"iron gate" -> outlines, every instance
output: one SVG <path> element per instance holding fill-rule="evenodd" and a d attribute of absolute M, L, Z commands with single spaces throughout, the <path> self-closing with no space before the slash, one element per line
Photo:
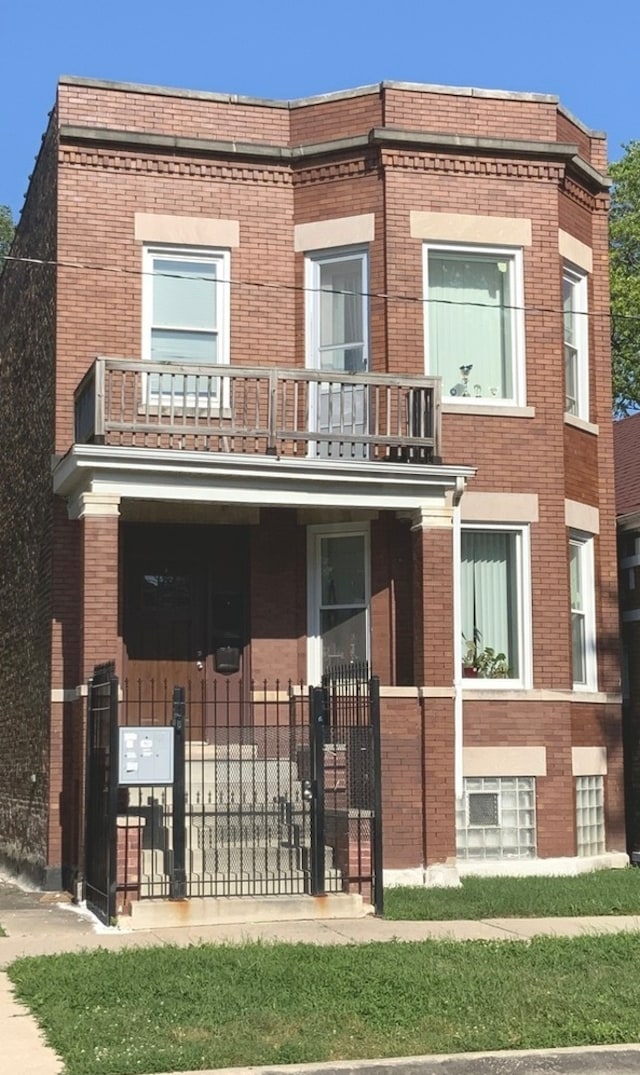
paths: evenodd
<path fill-rule="evenodd" d="M 254 684 L 247 690 L 228 682 L 221 689 L 203 682 L 197 690 L 148 682 L 124 683 L 121 702 L 117 703 L 118 686 L 111 667 L 109 762 L 105 769 L 104 738 L 105 695 L 99 689 L 101 670 L 97 668 L 90 686 L 90 724 L 99 720 L 103 738 L 90 737 L 88 771 L 98 773 L 98 787 L 109 784 L 97 812 L 87 810 L 87 864 L 91 855 L 102 863 L 106 844 L 110 849 L 107 870 L 99 873 L 103 887 L 113 894 L 113 906 L 92 897 L 92 907 L 106 919 L 124 911 L 132 899 L 311 894 L 358 891 L 382 913 L 382 896 L 378 681 L 362 666 L 351 665 L 325 675 L 321 686 L 307 690 L 292 683 Z M 174 726 L 174 781 L 167 785 L 131 785 L 121 789 L 109 782 L 117 772 L 117 725 L 142 728 Z M 87 897 L 89 901 L 89 869 L 87 865 Z"/>
<path fill-rule="evenodd" d="M 88 704 L 85 812 L 85 893 L 87 905 L 106 923 L 110 923 L 116 914 L 116 860 L 118 785 L 118 685 L 113 662 L 96 666 L 88 687 Z"/>

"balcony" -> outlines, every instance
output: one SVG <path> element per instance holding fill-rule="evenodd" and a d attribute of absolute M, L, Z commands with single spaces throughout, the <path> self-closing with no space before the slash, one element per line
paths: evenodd
<path fill-rule="evenodd" d="M 367 374 L 260 367 L 206 367 L 172 362 L 163 364 L 98 357 L 75 391 L 75 444 L 191 452 L 214 452 L 293 459 L 361 462 L 384 461 L 399 463 L 440 464 L 440 383 L 438 378 Z"/>

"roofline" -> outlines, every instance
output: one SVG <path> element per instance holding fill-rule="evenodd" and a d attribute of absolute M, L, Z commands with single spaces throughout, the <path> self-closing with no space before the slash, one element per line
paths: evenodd
<path fill-rule="evenodd" d="M 631 530 L 640 529 L 640 508 L 636 506 L 636 508 L 617 515 L 617 525 L 620 530 Z"/>
<path fill-rule="evenodd" d="M 606 141 L 607 137 L 607 132 L 590 128 L 585 124 L 567 108 L 562 103 L 558 102 L 558 112 L 583 132 L 592 138 Z"/>
<path fill-rule="evenodd" d="M 591 130 L 560 103 L 558 95 L 473 87 L 462 87 L 393 80 L 386 80 L 353 88 L 286 100 L 225 93 L 178 88 L 146 84 L 106 80 L 68 75 L 61 75 L 57 84 L 144 94 L 152 94 L 184 98 L 289 110 L 340 100 L 380 93 L 386 89 L 394 89 L 421 93 L 532 102 L 553 105 L 582 131 L 594 138 L 606 138 L 603 132 Z"/>

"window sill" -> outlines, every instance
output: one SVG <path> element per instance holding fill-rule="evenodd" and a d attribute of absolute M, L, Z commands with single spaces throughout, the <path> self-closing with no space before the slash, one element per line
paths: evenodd
<path fill-rule="evenodd" d="M 441 409 L 443 414 L 461 414 L 480 415 L 486 417 L 509 417 L 530 419 L 535 417 L 535 408 L 528 406 L 519 406 L 511 404 L 499 405 L 495 403 L 465 403 L 461 401 L 456 403 L 448 401 L 442 403 Z"/>
<path fill-rule="evenodd" d="M 466 698 L 471 694 L 484 698 L 490 695 L 500 698 L 507 694 L 515 694 L 519 696 L 530 691 L 519 681 L 492 678 L 468 677 L 462 677 L 462 688 Z"/>
<path fill-rule="evenodd" d="M 503 689 L 498 688 L 494 685 L 486 688 L 474 686 L 467 687 L 468 680 L 463 683 L 463 694 L 465 700 L 480 701 L 516 700 L 520 702 L 563 702 L 593 704 L 620 704 L 622 700 L 621 695 L 617 693 L 595 692 L 580 690 L 560 690 L 518 687 L 510 684 Z"/>
<path fill-rule="evenodd" d="M 176 402 L 173 406 L 165 405 L 151 404 L 147 407 L 139 406 L 137 411 L 138 417 L 160 418 L 165 417 L 208 417 L 210 414 L 213 419 L 228 420 L 232 419 L 232 412 L 230 408 L 224 407 L 220 409 L 216 407 L 212 410 L 207 404 L 197 405 L 189 404 L 183 405 Z"/>
<path fill-rule="evenodd" d="M 599 434 L 599 426 L 577 416 L 565 412 L 564 417 L 565 424 L 569 425 L 596 436 Z"/>

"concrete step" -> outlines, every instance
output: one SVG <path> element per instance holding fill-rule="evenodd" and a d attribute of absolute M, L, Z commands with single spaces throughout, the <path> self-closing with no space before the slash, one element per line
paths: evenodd
<path fill-rule="evenodd" d="M 373 908 L 357 894 L 334 893 L 323 897 L 313 897 L 302 895 L 273 896 L 269 897 L 252 896 L 216 898 L 193 898 L 186 900 L 174 901 L 159 899 L 147 899 L 133 902 L 131 915 L 120 917 L 120 923 L 128 929 L 146 930 L 175 926 L 239 925 L 262 922 L 284 922 L 316 919 L 325 921 L 330 919 L 361 918 L 373 913 Z"/>

